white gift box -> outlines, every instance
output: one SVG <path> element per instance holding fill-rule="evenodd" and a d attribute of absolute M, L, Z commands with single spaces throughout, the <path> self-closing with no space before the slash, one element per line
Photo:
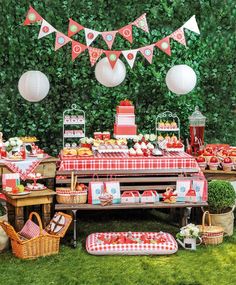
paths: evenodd
<path fill-rule="evenodd" d="M 136 198 L 134 194 L 130 191 L 131 192 L 125 191 L 121 196 L 121 203 L 136 203 Z"/>
<path fill-rule="evenodd" d="M 135 123 L 135 115 L 122 115 L 118 114 L 120 115 L 116 115 L 116 124 L 119 125 L 134 125 Z"/>
<path fill-rule="evenodd" d="M 141 203 L 155 203 L 156 201 L 156 197 L 155 193 L 151 190 L 146 190 L 148 191 L 144 191 L 141 197 Z"/>
<path fill-rule="evenodd" d="M 139 191 L 132 191 L 132 193 L 135 197 L 135 202 L 138 203 L 139 203 L 141 199 L 141 195 L 140 195 Z"/>

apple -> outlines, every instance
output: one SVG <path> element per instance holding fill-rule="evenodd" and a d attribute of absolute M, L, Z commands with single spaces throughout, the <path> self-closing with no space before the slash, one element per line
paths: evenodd
<path fill-rule="evenodd" d="M 211 147 L 208 147 L 204 150 L 207 152 L 212 154 L 213 153 L 213 149 Z"/>
<path fill-rule="evenodd" d="M 17 194 L 19 191 L 17 187 L 12 189 L 12 193 Z"/>
<path fill-rule="evenodd" d="M 223 162 L 226 163 L 232 163 L 232 161 L 230 157 L 225 157 L 227 158 L 224 158 Z"/>
<path fill-rule="evenodd" d="M 25 188 L 24 185 L 21 184 L 17 186 L 18 191 L 20 192 L 24 192 Z"/>
<path fill-rule="evenodd" d="M 83 191 L 83 189 L 80 185 L 79 183 L 77 186 L 76 184 L 76 189 L 74 190 L 79 191 Z"/>
<path fill-rule="evenodd" d="M 183 144 L 179 141 L 177 141 L 176 144 L 176 148 L 182 148 Z"/>
<path fill-rule="evenodd" d="M 205 162 L 205 158 L 202 156 L 200 156 L 196 158 L 196 161 L 199 162 Z"/>
<path fill-rule="evenodd" d="M 222 155 L 227 156 L 228 155 L 228 151 L 226 150 L 222 150 Z"/>
<path fill-rule="evenodd" d="M 210 163 L 218 163 L 218 158 L 214 156 L 210 159 Z"/>
<path fill-rule="evenodd" d="M 213 154 L 206 151 L 204 151 L 203 155 L 206 156 L 212 156 Z"/>

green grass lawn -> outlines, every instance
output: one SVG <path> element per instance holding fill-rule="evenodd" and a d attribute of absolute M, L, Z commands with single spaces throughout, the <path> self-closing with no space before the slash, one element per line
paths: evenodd
<path fill-rule="evenodd" d="M 105 211 L 101 213 L 82 214 L 78 223 L 79 231 L 79 243 L 76 249 L 71 248 L 68 244 L 69 240 L 64 241 L 59 255 L 47 257 L 29 261 L 22 261 L 12 256 L 10 251 L 0 254 L 0 284 L 12 285 L 15 284 L 34 285 L 43 284 L 47 285 L 52 284 L 64 285 L 87 284 L 95 285 L 100 284 L 104 285 L 109 284 L 125 285 L 134 284 L 155 284 L 195 285 L 236 284 L 236 230 L 231 238 L 226 238 L 223 244 L 216 246 L 205 246 L 201 245 L 195 252 L 180 249 L 176 254 L 168 256 L 93 256 L 86 253 L 85 246 L 85 240 L 87 235 L 96 231 L 166 231 L 175 235 L 179 228 L 169 224 L 165 214 L 161 213 L 157 214 L 152 211 L 126 211 L 122 213 L 116 212 Z M 67 235 L 67 239 L 72 235 L 71 231 Z"/>

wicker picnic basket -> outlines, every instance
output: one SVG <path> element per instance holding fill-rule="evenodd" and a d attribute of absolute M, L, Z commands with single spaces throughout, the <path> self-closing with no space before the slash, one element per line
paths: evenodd
<path fill-rule="evenodd" d="M 79 191 L 75 191 L 77 180 L 77 176 L 74 176 L 74 172 L 72 172 L 71 175 L 71 183 L 70 187 L 57 187 L 56 190 L 56 198 L 58 203 L 67 204 L 85 204 L 87 201 L 87 190 Z"/>
<path fill-rule="evenodd" d="M 224 228 L 219 226 L 212 226 L 211 223 L 211 219 L 209 211 L 205 211 L 203 214 L 202 221 L 202 225 L 200 225 L 198 226 L 201 234 L 202 236 L 202 240 L 205 245 L 215 245 L 219 244 L 223 242 L 224 230 Z M 208 218 L 209 226 L 205 225 L 206 216 L 208 216 Z"/>
<path fill-rule="evenodd" d="M 43 230 L 42 223 L 40 216 L 35 212 L 31 212 L 28 219 L 32 221 L 33 216 L 35 216 L 37 220 L 39 227 L 40 231 L 39 235 L 30 239 L 25 239 L 18 233 L 15 230 L 9 223 L 5 222 L 0 222 L 0 224 L 9 237 L 11 241 L 11 245 L 13 254 L 17 257 L 21 259 L 34 259 L 38 257 L 51 255 L 59 253 L 60 238 L 64 236 L 72 220 L 71 216 L 60 212 L 58 213 L 66 217 L 67 222 L 64 227 L 62 231 L 58 234 L 50 234 Z"/>

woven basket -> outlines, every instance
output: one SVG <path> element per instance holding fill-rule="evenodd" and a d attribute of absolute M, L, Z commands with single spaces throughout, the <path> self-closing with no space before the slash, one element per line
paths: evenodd
<path fill-rule="evenodd" d="M 56 197 L 58 203 L 67 204 L 85 204 L 87 201 L 87 190 L 81 191 L 71 191 L 71 189 L 69 188 L 57 188 L 56 191 L 57 194 Z"/>
<path fill-rule="evenodd" d="M 59 253 L 60 238 L 63 237 L 71 221 L 72 220 L 70 216 L 63 213 L 59 213 L 67 217 L 68 217 L 69 222 L 64 231 L 59 235 L 54 235 L 43 232 L 42 223 L 40 216 L 35 212 L 31 212 L 29 218 L 31 221 L 33 216 L 35 216 L 38 222 L 40 230 L 39 236 L 29 239 L 23 239 L 8 222 L 0 222 L 0 224 L 10 238 L 11 240 L 12 251 L 15 256 L 22 259 L 33 259 L 42 256 L 46 256 Z"/>
<path fill-rule="evenodd" d="M 215 245 L 219 244 L 223 242 L 224 230 L 224 228 L 219 226 L 212 226 L 211 224 L 211 220 L 210 213 L 207 211 L 206 210 L 203 214 L 202 221 L 202 225 L 199 225 L 198 227 L 202 236 L 202 240 L 205 245 Z M 205 223 L 206 215 L 208 216 L 209 226 L 206 226 Z"/>

